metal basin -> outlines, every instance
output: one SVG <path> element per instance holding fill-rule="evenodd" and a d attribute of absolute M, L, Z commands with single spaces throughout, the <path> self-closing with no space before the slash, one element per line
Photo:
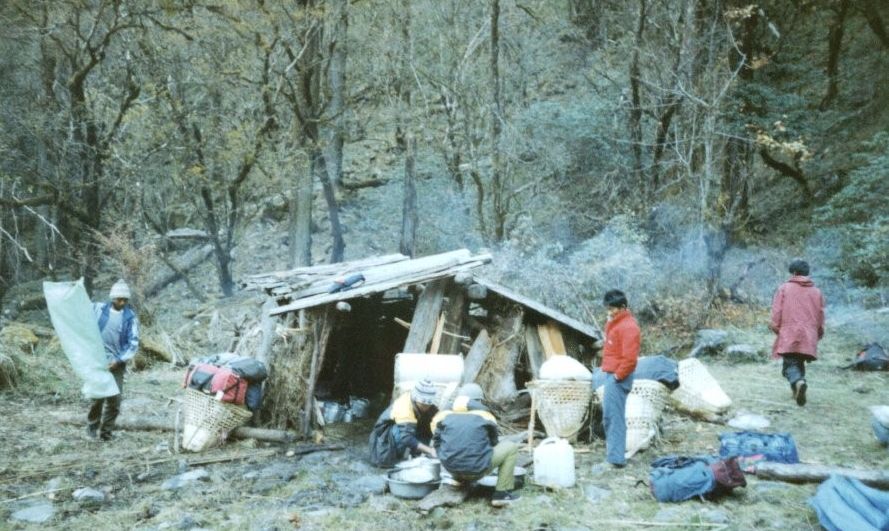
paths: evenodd
<path fill-rule="evenodd" d="M 476 483 L 479 487 L 489 488 L 491 489 L 495 488 L 498 477 L 498 474 L 490 474 L 479 479 Z M 517 465 L 514 470 L 514 474 L 515 488 L 518 489 L 523 487 L 526 474 L 526 468 Z"/>
<path fill-rule="evenodd" d="M 439 481 L 441 477 L 441 465 L 439 460 L 424 456 L 400 462 L 395 465 L 396 469 L 401 471 L 414 470 L 413 474 L 407 472 L 403 475 L 402 479 L 415 482 L 417 478 L 421 479 L 424 474 L 419 471 L 421 471 L 427 474 L 433 481 Z"/>
<path fill-rule="evenodd" d="M 389 490 L 396 497 L 408 499 L 421 499 L 439 487 L 439 481 L 429 481 L 421 483 L 417 483 L 403 480 L 403 476 L 406 471 L 397 469 L 389 472 L 387 478 Z"/>

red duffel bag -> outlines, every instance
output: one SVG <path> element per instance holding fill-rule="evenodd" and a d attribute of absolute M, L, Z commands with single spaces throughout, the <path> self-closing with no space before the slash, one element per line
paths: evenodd
<path fill-rule="evenodd" d="M 212 378 L 210 392 L 219 400 L 237 405 L 244 405 L 248 384 L 247 380 L 243 378 L 229 368 L 219 368 Z"/>

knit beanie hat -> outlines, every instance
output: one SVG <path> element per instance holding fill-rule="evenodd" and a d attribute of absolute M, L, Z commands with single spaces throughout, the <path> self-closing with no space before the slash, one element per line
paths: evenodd
<path fill-rule="evenodd" d="M 419 404 L 435 405 L 437 396 L 437 390 L 434 384 L 428 379 L 424 379 L 416 382 L 411 392 L 411 400 Z"/>
<path fill-rule="evenodd" d="M 462 385 L 457 394 L 459 396 L 463 396 L 467 397 L 471 399 L 480 400 L 484 400 L 484 394 L 482 388 L 478 384 L 474 383 L 469 383 Z"/>
<path fill-rule="evenodd" d="M 118 298 L 131 299 L 131 293 L 129 287 L 123 279 L 119 279 L 111 288 L 109 295 L 109 298 L 113 300 Z"/>

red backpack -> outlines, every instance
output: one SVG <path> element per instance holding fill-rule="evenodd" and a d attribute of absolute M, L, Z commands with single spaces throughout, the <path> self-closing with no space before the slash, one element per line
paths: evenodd
<path fill-rule="evenodd" d="M 247 380 L 243 378 L 232 370 L 228 368 L 218 368 L 211 381 L 211 392 L 219 400 L 237 405 L 244 405 L 248 384 Z"/>
<path fill-rule="evenodd" d="M 210 364 L 198 364 L 187 371 L 183 387 L 188 387 L 211 394 L 221 401 L 239 405 L 244 405 L 248 384 L 247 380 L 228 368 L 220 367 Z"/>

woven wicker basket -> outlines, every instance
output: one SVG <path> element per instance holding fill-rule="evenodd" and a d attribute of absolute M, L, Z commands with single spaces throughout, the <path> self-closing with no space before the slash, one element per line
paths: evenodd
<path fill-rule="evenodd" d="M 630 457 L 639 451 L 646 449 L 657 436 L 659 432 L 659 421 L 667 401 L 668 389 L 658 381 L 645 379 L 635 379 L 631 391 L 628 395 L 625 410 L 626 430 L 626 458 Z M 604 385 L 595 390 L 601 402 L 604 398 Z"/>
<path fill-rule="evenodd" d="M 670 394 L 671 402 L 676 409 L 693 414 L 707 415 L 718 415 L 727 411 L 733 402 L 723 390 L 716 379 L 711 375 L 703 363 L 694 358 L 689 358 L 679 362 L 679 378 L 680 386 Z"/>
<path fill-rule="evenodd" d="M 193 389 L 186 388 L 183 412 L 183 435 L 182 444 L 183 448 L 190 451 L 199 452 L 217 445 L 224 441 L 227 433 L 245 423 L 251 418 L 252 413 L 244 407 L 218 401 L 212 396 Z"/>
<path fill-rule="evenodd" d="M 535 380 L 527 383 L 527 388 L 531 391 L 537 413 L 543 424 L 547 435 L 569 439 L 577 435 L 582 427 L 588 413 L 593 394 L 589 381 L 549 380 Z"/>

